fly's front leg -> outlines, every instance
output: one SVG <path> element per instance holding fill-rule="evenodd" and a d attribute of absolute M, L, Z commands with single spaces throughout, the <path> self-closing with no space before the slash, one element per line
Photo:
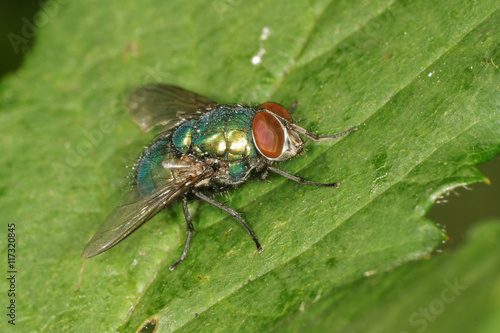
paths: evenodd
<path fill-rule="evenodd" d="M 191 220 L 191 216 L 188 208 L 187 201 L 186 197 L 184 197 L 182 201 L 184 214 L 187 225 L 188 230 L 188 234 L 184 250 L 179 260 L 168 268 L 172 271 L 186 258 L 189 248 L 191 239 L 194 232 L 194 227 Z"/>
<path fill-rule="evenodd" d="M 211 204 L 216 207 L 221 209 L 225 211 L 232 216 L 239 220 L 239 221 L 251 236 L 257 248 L 258 252 L 262 252 L 262 248 L 255 234 L 251 228 L 249 227 L 241 216 L 241 214 L 226 206 L 199 192 L 193 192 L 197 197 Z"/>
<path fill-rule="evenodd" d="M 287 173 L 281 170 L 268 166 L 267 169 L 278 174 L 296 182 L 301 184 L 312 185 L 322 187 L 333 187 L 337 188 L 340 184 L 339 182 L 331 183 L 328 184 L 322 183 L 306 180 L 300 177 L 295 176 Z"/>
<path fill-rule="evenodd" d="M 293 103 L 288 110 L 288 111 L 291 115 L 295 109 L 296 109 L 299 104 L 300 106 L 300 102 L 296 100 L 296 101 L 293 102 Z"/>
<path fill-rule="evenodd" d="M 305 129 L 295 124 L 291 123 L 290 124 L 291 128 L 297 132 L 298 133 L 302 134 L 315 141 L 321 141 L 333 139 L 341 137 L 346 135 L 353 131 L 357 131 L 357 127 L 352 127 L 344 132 L 338 133 L 331 135 L 320 136 Z"/>

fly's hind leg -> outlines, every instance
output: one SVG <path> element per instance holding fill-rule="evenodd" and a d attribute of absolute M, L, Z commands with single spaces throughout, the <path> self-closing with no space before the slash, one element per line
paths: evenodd
<path fill-rule="evenodd" d="M 226 206 L 199 192 L 193 192 L 197 197 L 211 204 L 212 205 L 225 211 L 229 214 L 235 218 L 239 220 L 239 221 L 251 236 L 257 248 L 258 252 L 262 252 L 262 248 L 255 234 L 251 228 L 249 227 L 241 216 L 241 214 Z"/>
<path fill-rule="evenodd" d="M 186 197 L 184 197 L 182 201 L 183 209 L 184 214 L 187 225 L 188 230 L 188 234 L 184 250 L 179 260 L 168 268 L 172 271 L 186 258 L 187 253 L 189 249 L 191 239 L 194 232 L 194 227 L 191 220 L 191 216 L 188 208 L 187 201 Z"/>

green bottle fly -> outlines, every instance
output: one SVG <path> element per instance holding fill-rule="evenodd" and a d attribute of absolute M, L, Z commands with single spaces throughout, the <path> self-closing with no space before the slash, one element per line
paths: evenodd
<path fill-rule="evenodd" d="M 178 200 L 182 201 L 188 232 L 186 243 L 180 259 L 170 267 L 171 271 L 186 258 L 194 230 L 187 204 L 191 199 L 201 199 L 225 211 L 240 221 L 252 238 L 259 252 L 262 248 L 254 232 L 236 211 L 212 199 L 213 195 L 232 189 L 252 177 L 265 178 L 269 170 L 299 183 L 325 187 L 337 187 L 339 183 L 324 184 L 302 179 L 272 167 L 273 162 L 286 160 L 301 153 L 303 149 L 302 134 L 316 141 L 336 138 L 347 134 L 356 128 L 352 128 L 344 132 L 327 136 L 318 136 L 294 124 L 289 112 L 281 105 L 271 102 L 265 103 L 257 107 L 220 105 L 206 97 L 172 85 L 152 84 L 135 89 L 129 96 L 128 105 L 132 118 L 145 132 L 158 125 L 168 125 L 167 129 L 140 156 L 134 167 L 135 175 L 133 186 L 120 205 L 112 211 L 82 253 L 83 258 L 93 257 L 112 248 L 167 206 Z"/>

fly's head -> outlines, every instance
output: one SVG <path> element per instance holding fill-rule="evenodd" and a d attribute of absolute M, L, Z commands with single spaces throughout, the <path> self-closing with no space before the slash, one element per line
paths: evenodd
<path fill-rule="evenodd" d="M 267 159 L 273 161 L 281 161 L 289 159 L 299 154 L 303 151 L 303 142 L 298 133 L 294 128 L 293 121 L 289 112 L 282 106 L 276 103 L 268 102 L 259 106 L 259 110 L 254 117 L 252 124 L 252 130 L 253 140 L 259 152 Z"/>

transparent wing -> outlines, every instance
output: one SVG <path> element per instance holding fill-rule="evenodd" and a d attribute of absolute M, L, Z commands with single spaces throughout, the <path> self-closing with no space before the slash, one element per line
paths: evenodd
<path fill-rule="evenodd" d="M 131 92 L 128 98 L 127 104 L 131 115 L 134 121 L 140 126 L 142 130 L 147 132 L 152 128 L 158 125 L 165 125 L 177 117 L 190 118 L 200 117 L 208 110 L 216 107 L 217 103 L 206 97 L 184 89 L 179 87 L 163 84 L 153 84 L 140 87 Z"/>
<path fill-rule="evenodd" d="M 95 256 L 108 250 L 116 245 L 127 237 L 138 228 L 153 217 L 167 205 L 179 197 L 197 183 L 211 176 L 213 170 L 204 163 L 196 163 L 179 171 L 175 179 L 169 182 L 163 187 L 146 196 L 142 195 L 137 187 L 128 192 L 121 204 L 112 211 L 105 220 L 97 232 L 90 241 L 82 253 L 82 258 L 89 258 Z"/>

